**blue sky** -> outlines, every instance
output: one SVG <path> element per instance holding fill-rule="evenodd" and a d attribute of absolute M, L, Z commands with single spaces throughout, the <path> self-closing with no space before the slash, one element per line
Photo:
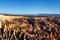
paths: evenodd
<path fill-rule="evenodd" d="M 60 14 L 60 0 L 0 0 L 0 13 L 4 13 L 17 14 L 35 14 L 44 13 L 44 14 L 46 13 L 53 14 L 51 13 L 58 14 L 56 13 Z"/>

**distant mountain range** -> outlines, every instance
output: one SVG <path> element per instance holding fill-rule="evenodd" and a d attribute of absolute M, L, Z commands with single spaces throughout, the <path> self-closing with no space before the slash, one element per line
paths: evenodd
<path fill-rule="evenodd" d="M 0 13 L 0 15 L 12 16 L 60 16 L 60 14 L 10 14 Z"/>

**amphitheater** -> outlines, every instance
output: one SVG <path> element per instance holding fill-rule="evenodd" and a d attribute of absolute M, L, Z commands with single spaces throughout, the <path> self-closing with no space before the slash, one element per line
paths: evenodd
<path fill-rule="evenodd" d="M 0 40 L 60 40 L 60 19 L 56 19 L 59 18 L 54 16 L 50 17 L 33 17 L 19 16 L 12 16 L 0 15 Z"/>

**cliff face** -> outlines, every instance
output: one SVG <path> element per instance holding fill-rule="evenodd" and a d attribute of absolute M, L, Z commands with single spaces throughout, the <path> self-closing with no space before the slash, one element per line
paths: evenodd
<path fill-rule="evenodd" d="M 7 16 L 1 15 L 0 18 L 0 39 L 2 40 L 6 40 L 4 39 L 9 40 L 59 40 L 60 36 L 60 18 L 58 17 L 53 17 L 55 16 L 49 17 L 33 17 L 32 19 L 32 17 L 18 16 Z"/>

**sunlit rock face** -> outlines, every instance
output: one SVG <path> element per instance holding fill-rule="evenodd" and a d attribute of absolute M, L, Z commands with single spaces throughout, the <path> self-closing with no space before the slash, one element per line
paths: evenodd
<path fill-rule="evenodd" d="M 0 15 L 0 39 L 3 40 L 59 40 L 60 38 L 60 20 L 59 22 L 60 18 L 58 17 L 53 16 L 45 17 L 31 17 L 27 16 L 29 17 L 25 16 L 10 16 L 4 15 Z"/>

